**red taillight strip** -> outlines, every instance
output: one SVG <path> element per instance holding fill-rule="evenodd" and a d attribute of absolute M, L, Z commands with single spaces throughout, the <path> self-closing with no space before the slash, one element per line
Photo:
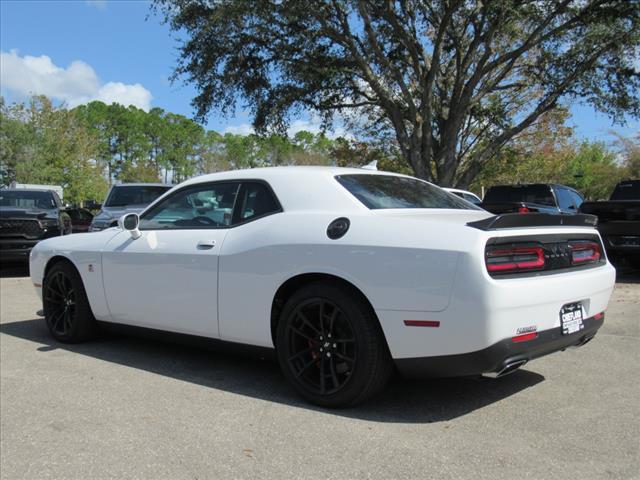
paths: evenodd
<path fill-rule="evenodd" d="M 440 325 L 440 321 L 422 320 L 404 320 L 404 322 L 405 326 L 424 327 L 439 327 Z"/>
<path fill-rule="evenodd" d="M 517 343 L 532 340 L 536 338 L 538 336 L 536 332 L 531 332 L 533 333 L 528 333 L 512 337 L 512 342 Z"/>
<path fill-rule="evenodd" d="M 604 312 L 602 312 L 595 314 L 593 317 L 594 320 L 600 320 L 604 318 Z"/>
<path fill-rule="evenodd" d="M 600 245 L 594 242 L 582 242 L 578 243 L 574 243 L 569 245 L 572 253 L 572 264 L 579 264 L 589 262 L 596 262 L 600 260 L 601 256 Z M 582 257 L 576 257 L 575 254 L 577 252 L 584 252 L 589 251 L 593 252 L 590 255 Z"/>
<path fill-rule="evenodd" d="M 519 255 L 537 255 L 535 260 L 522 261 L 518 262 L 517 259 L 508 263 L 496 263 L 492 264 L 487 262 L 487 270 L 491 272 L 505 271 L 509 270 L 530 269 L 543 267 L 545 263 L 544 256 L 544 250 L 540 247 L 532 247 L 528 248 L 516 248 L 491 251 L 487 252 L 487 259 L 502 256 L 506 256 L 513 257 Z"/>

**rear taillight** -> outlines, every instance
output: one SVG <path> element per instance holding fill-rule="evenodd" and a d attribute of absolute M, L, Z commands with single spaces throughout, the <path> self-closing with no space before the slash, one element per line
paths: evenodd
<path fill-rule="evenodd" d="M 511 247 L 499 246 L 501 247 L 488 248 L 485 256 L 487 270 L 491 273 L 515 273 L 525 271 L 538 270 L 544 268 L 545 263 L 544 250 L 540 247 Z"/>
<path fill-rule="evenodd" d="M 580 265 L 588 263 L 598 262 L 601 257 L 600 244 L 593 242 L 577 242 L 573 243 L 569 243 L 569 247 L 571 252 L 571 261 L 572 265 Z"/>
<path fill-rule="evenodd" d="M 525 206 L 522 206 L 518 208 L 518 213 L 529 213 L 530 211 L 530 209 Z"/>

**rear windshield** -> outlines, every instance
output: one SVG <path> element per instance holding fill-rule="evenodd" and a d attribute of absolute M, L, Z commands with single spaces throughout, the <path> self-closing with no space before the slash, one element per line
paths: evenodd
<path fill-rule="evenodd" d="M 610 200 L 640 200 L 640 181 L 634 181 L 630 182 L 622 182 L 617 185 L 614 190 L 611 196 Z"/>
<path fill-rule="evenodd" d="M 117 186 L 112 189 L 105 203 L 105 207 L 119 207 L 131 205 L 148 205 L 161 195 L 171 188 L 170 186 Z"/>
<path fill-rule="evenodd" d="M 511 186 L 497 186 L 489 188 L 483 200 L 484 203 L 499 203 L 520 202 L 533 203 L 542 205 L 555 206 L 555 201 L 549 185 L 513 185 Z"/>
<path fill-rule="evenodd" d="M 53 196 L 50 192 L 34 191 L 6 190 L 0 190 L 0 206 L 5 207 L 29 208 L 48 209 L 56 208 L 56 204 Z"/>
<path fill-rule="evenodd" d="M 435 208 L 440 209 L 479 209 L 472 205 L 448 193 L 440 188 L 414 178 L 385 175 L 358 174 L 336 176 L 337 181 L 369 209 Z"/>

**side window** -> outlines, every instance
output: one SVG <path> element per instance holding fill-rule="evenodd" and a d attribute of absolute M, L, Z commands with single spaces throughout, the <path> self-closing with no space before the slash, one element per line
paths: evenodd
<path fill-rule="evenodd" d="M 174 229 L 222 228 L 230 226 L 235 202 L 240 185 L 239 183 L 221 183 L 217 184 L 205 184 L 183 189 L 168 197 L 145 214 L 140 221 L 140 230 Z"/>
<path fill-rule="evenodd" d="M 584 200 L 580 194 L 574 191 L 570 191 L 570 194 L 573 200 L 573 202 L 577 209 L 578 208 L 579 208 L 582 203 L 584 202 Z"/>
<path fill-rule="evenodd" d="M 557 198 L 560 210 L 565 211 L 575 211 L 575 207 L 569 190 L 561 187 L 556 189 Z"/>
<path fill-rule="evenodd" d="M 239 204 L 240 208 L 237 223 L 242 222 L 255 217 L 258 217 L 277 212 L 281 210 L 278 202 L 269 188 L 265 184 L 256 182 L 246 182 L 242 191 L 242 197 Z"/>
<path fill-rule="evenodd" d="M 478 205 L 481 203 L 478 198 L 472 195 L 467 194 L 463 194 L 463 198 L 468 201 L 476 205 Z"/>

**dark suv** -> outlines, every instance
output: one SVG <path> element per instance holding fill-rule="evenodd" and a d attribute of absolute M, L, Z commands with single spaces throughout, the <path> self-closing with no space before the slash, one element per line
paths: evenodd
<path fill-rule="evenodd" d="M 70 217 L 65 212 L 61 201 L 56 192 L 50 190 L 28 189 L 1 189 L 0 194 L 0 260 L 3 262 L 15 260 L 27 260 L 31 249 L 38 241 L 51 237 L 72 233 L 72 225 Z"/>
<path fill-rule="evenodd" d="M 567 186 L 555 184 L 517 184 L 513 185 L 502 185 L 490 187 L 486 193 L 480 206 L 492 213 L 497 214 L 518 212 L 523 213 L 534 212 L 552 214 L 576 214 L 584 199 L 579 192 Z"/>

